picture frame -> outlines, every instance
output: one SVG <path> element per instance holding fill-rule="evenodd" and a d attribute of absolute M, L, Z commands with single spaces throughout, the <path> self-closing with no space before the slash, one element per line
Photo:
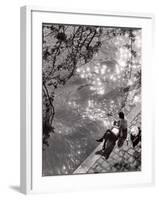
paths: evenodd
<path fill-rule="evenodd" d="M 61 192 L 66 191 L 76 191 L 92 189 L 105 189 L 111 187 L 119 187 L 151 185 L 154 183 L 154 137 L 152 99 L 152 86 L 151 66 L 153 67 L 152 57 L 153 59 L 153 40 L 154 16 L 151 14 L 125 13 L 104 11 L 76 10 L 70 11 L 62 9 L 48 8 L 32 6 L 25 6 L 21 8 L 21 91 L 21 158 L 21 184 L 21 192 L 26 194 L 33 193 Z M 77 25 L 78 24 L 96 26 L 121 27 L 136 27 L 142 29 L 142 131 L 143 135 L 142 140 L 142 168 L 140 172 L 109 173 L 89 174 L 80 174 L 57 176 L 42 176 L 42 94 L 42 23 L 69 24 Z"/>

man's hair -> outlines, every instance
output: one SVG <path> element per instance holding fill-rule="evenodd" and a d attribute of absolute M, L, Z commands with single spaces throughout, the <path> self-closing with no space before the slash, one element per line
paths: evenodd
<path fill-rule="evenodd" d="M 119 118 L 124 119 L 124 113 L 123 112 L 119 112 L 119 114 L 118 112 Z"/>

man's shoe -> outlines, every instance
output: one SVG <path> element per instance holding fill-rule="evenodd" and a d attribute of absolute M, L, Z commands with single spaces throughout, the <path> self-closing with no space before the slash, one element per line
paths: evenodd
<path fill-rule="evenodd" d="M 104 156 L 106 160 L 110 157 L 108 155 L 104 155 Z"/>
<path fill-rule="evenodd" d="M 102 142 L 103 140 L 103 138 L 95 140 L 98 142 Z"/>

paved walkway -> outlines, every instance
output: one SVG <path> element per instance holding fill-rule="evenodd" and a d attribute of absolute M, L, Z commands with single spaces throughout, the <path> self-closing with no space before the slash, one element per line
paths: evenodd
<path fill-rule="evenodd" d="M 74 174 L 93 173 L 102 173 L 117 172 L 136 171 L 140 171 L 141 169 L 141 145 L 139 144 L 134 148 L 133 149 L 128 133 L 128 137 L 124 144 L 120 149 L 116 146 L 115 147 L 113 151 L 107 160 L 102 156 L 101 155 L 97 155 L 96 152 L 102 149 L 102 143 L 100 144 L 74 172 Z M 133 125 L 141 126 L 141 106 L 139 103 L 130 113 L 127 117 L 129 124 L 129 130 Z"/>

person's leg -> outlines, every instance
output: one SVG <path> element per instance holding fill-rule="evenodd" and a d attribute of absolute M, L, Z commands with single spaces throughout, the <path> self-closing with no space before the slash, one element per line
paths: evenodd
<path fill-rule="evenodd" d="M 108 159 L 110 155 L 113 150 L 115 145 L 115 141 L 107 140 L 106 146 L 104 151 L 103 156 L 107 159 Z"/>
<path fill-rule="evenodd" d="M 121 148 L 123 145 L 126 139 L 126 138 L 121 137 L 121 138 L 118 139 L 118 143 L 117 144 L 118 148 Z"/>
<path fill-rule="evenodd" d="M 104 140 L 104 143 L 102 149 L 104 152 L 106 144 L 107 140 Z"/>
<path fill-rule="evenodd" d="M 120 148 L 122 147 L 127 137 L 127 129 L 123 129 L 125 130 L 122 130 L 122 135 L 123 136 L 119 137 L 117 146 Z"/>
<path fill-rule="evenodd" d="M 104 152 L 105 148 L 106 145 L 108 139 L 109 141 L 109 137 L 111 141 L 111 134 L 112 134 L 110 130 L 108 129 L 105 134 L 104 137 L 104 141 L 102 149 Z"/>
<path fill-rule="evenodd" d="M 105 140 L 107 140 L 107 136 L 110 131 L 111 130 L 107 130 L 101 138 L 96 140 L 98 142 L 103 142 L 103 138 Z"/>

